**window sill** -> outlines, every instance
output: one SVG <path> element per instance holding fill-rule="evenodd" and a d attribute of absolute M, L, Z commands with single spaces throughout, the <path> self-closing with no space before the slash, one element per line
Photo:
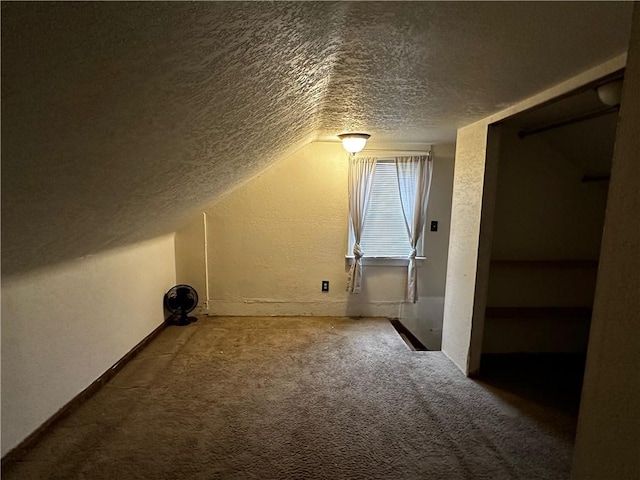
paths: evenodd
<path fill-rule="evenodd" d="M 405 257 L 366 257 L 366 256 L 361 259 L 364 266 L 408 266 L 409 262 L 409 259 Z M 355 256 L 346 255 L 345 259 L 349 265 L 353 264 Z M 426 259 L 426 257 L 416 257 L 417 262 L 416 263 L 419 267 Z"/>

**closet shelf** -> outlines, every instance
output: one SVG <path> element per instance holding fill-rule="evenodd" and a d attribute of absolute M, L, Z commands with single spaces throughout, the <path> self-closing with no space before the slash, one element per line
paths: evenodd
<path fill-rule="evenodd" d="M 525 268 L 556 268 L 573 269 L 596 268 L 598 267 L 598 260 L 584 259 L 562 260 L 511 260 L 495 259 L 490 262 L 491 266 L 500 267 Z"/>
<path fill-rule="evenodd" d="M 578 318 L 583 319 L 590 319 L 591 315 L 592 309 L 588 307 L 487 307 L 485 311 L 485 319 L 547 319 L 551 318 L 558 319 Z"/>

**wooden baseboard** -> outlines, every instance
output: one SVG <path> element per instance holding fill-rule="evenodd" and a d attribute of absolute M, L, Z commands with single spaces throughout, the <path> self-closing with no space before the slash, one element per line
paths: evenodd
<path fill-rule="evenodd" d="M 1 464 L 2 469 L 18 461 L 53 427 L 59 422 L 66 417 L 92 396 L 110 380 L 128 363 L 139 353 L 167 326 L 166 322 L 163 322 L 117 362 L 86 388 L 66 404 L 51 417 L 13 449 L 8 452 L 2 457 Z"/>

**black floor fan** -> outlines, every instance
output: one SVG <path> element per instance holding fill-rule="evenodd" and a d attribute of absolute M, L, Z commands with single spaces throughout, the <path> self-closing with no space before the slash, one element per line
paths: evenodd
<path fill-rule="evenodd" d="M 180 284 L 171 288 L 164 296 L 164 306 L 172 315 L 167 319 L 167 323 L 180 326 L 185 326 L 198 320 L 195 316 L 188 316 L 188 314 L 195 309 L 198 303 L 198 295 L 195 289 L 189 285 L 184 284 Z"/>

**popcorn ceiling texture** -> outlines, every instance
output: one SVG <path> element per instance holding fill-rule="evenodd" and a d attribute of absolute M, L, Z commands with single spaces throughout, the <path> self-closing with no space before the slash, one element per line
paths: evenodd
<path fill-rule="evenodd" d="M 270 164 L 315 139 L 328 139 L 345 130 L 367 130 L 379 141 L 432 142 L 451 140 L 458 128 L 625 51 L 632 7 L 626 3 L 490 3 L 316 2 L 2 3 L 2 274 L 12 274 L 175 231 L 216 197 L 256 175 Z"/>
<path fill-rule="evenodd" d="M 624 52 L 628 41 L 631 9 L 620 5 L 616 11 L 603 5 L 530 2 L 375 2 L 351 9 L 338 60 L 334 67 L 321 114 L 321 136 L 334 139 L 336 132 L 365 130 L 373 135 L 372 140 L 415 142 L 440 142 L 455 139 L 455 130 L 547 88 L 618 53 Z"/>

